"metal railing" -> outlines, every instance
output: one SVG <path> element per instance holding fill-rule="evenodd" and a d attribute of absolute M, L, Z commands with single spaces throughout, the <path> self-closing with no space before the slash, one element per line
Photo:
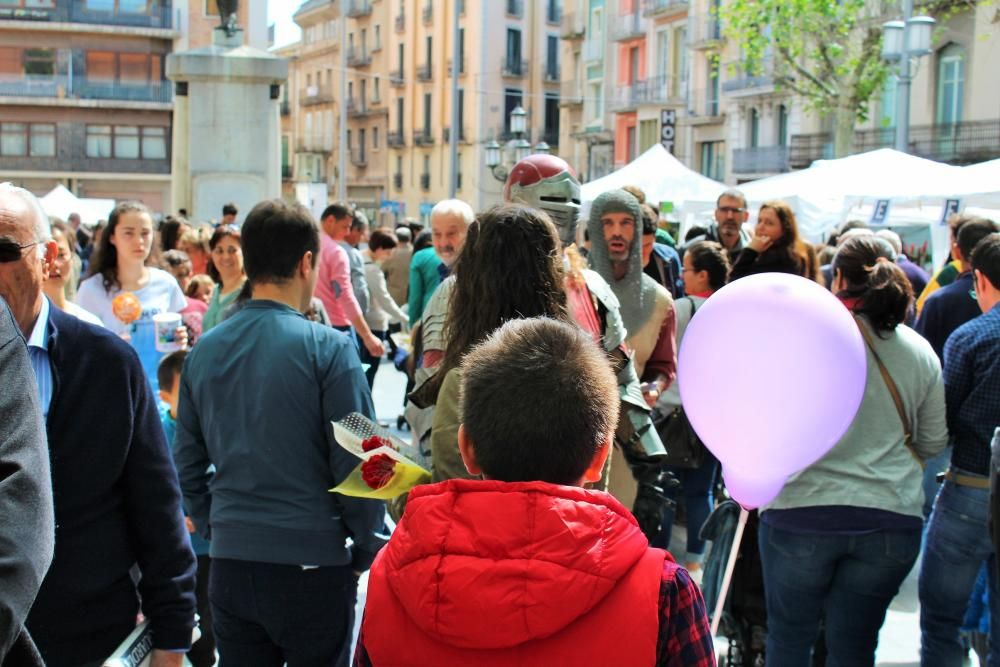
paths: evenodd
<path fill-rule="evenodd" d="M 282 100 L 280 104 L 280 112 L 282 116 L 288 116 L 290 113 L 290 104 L 288 100 Z"/>
<path fill-rule="evenodd" d="M 415 146 L 429 146 L 434 145 L 435 141 L 434 136 L 430 128 L 426 126 L 426 128 L 417 129 L 413 131 L 413 141 Z"/>
<path fill-rule="evenodd" d="M 296 151 L 302 153 L 315 153 L 328 154 L 332 151 L 326 141 L 326 137 L 320 134 L 315 134 L 311 135 L 305 135 L 297 139 L 296 144 Z"/>
<path fill-rule="evenodd" d="M 515 60 L 506 57 L 502 59 L 501 70 L 503 76 L 507 77 L 520 78 L 526 76 L 528 73 L 528 60 Z"/>
<path fill-rule="evenodd" d="M 405 80 L 403 74 L 403 69 L 395 70 L 389 73 L 389 82 L 391 86 L 396 87 L 400 87 L 405 85 Z"/>
<path fill-rule="evenodd" d="M 624 14 L 616 16 L 611 28 L 611 38 L 615 41 L 620 41 L 634 38 L 645 34 L 647 26 L 647 21 L 640 13 Z"/>
<path fill-rule="evenodd" d="M 130 27 L 173 29 L 173 11 L 169 3 L 146 3 L 155 6 L 149 11 L 144 13 L 108 10 L 98 10 L 88 7 L 88 3 L 74 1 L 57 8 L 47 9 L 32 9 L 32 13 L 47 12 L 49 21 L 97 24 Z"/>
<path fill-rule="evenodd" d="M 347 58 L 348 66 L 355 67 L 363 67 L 371 64 L 372 58 L 366 49 L 354 46 L 349 46 L 347 52 Z"/>
<path fill-rule="evenodd" d="M 416 76 L 418 81 L 427 82 L 432 80 L 432 68 L 431 64 L 424 64 L 417 67 Z"/>
<path fill-rule="evenodd" d="M 782 173 L 790 170 L 790 146 L 764 146 L 762 147 L 736 148 L 733 152 L 733 173 L 740 174 Z"/>
<path fill-rule="evenodd" d="M 684 100 L 683 87 L 677 78 L 665 75 L 635 81 L 632 85 L 618 88 L 612 102 L 612 108 L 621 109 L 631 108 L 641 104 L 662 104 L 670 102 L 680 103 Z"/>
<path fill-rule="evenodd" d="M 301 90 L 300 99 L 301 106 L 309 106 L 324 103 L 328 103 L 333 101 L 333 96 L 331 87 L 323 85 L 309 86 Z"/>
<path fill-rule="evenodd" d="M 422 190 L 430 190 L 430 181 L 431 179 L 430 174 L 424 173 L 426 174 L 421 174 L 420 179 L 420 186 Z"/>
<path fill-rule="evenodd" d="M 394 20 L 395 30 L 397 33 L 401 33 L 405 31 L 405 13 L 401 11 L 399 14 L 397 14 Z"/>
<path fill-rule="evenodd" d="M 563 13 L 561 24 L 560 38 L 568 40 L 573 40 L 582 38 L 585 33 L 585 23 L 583 15 L 575 12 Z"/>
<path fill-rule="evenodd" d="M 390 132 L 387 135 L 387 145 L 390 147 L 401 147 L 405 146 L 405 135 L 403 131 L 399 130 L 400 131 Z"/>
<path fill-rule="evenodd" d="M 350 158 L 352 165 L 360 167 L 365 167 L 368 163 L 366 151 L 360 147 L 354 147 L 350 149 Z"/>
<path fill-rule="evenodd" d="M 395 189 L 400 190 L 403 188 L 403 173 L 393 173 L 393 182 Z"/>
<path fill-rule="evenodd" d="M 372 14 L 372 5 L 370 0 L 347 0 L 345 11 L 346 16 L 354 18 L 367 16 Z"/>
<path fill-rule="evenodd" d="M 442 134 L 443 142 L 446 143 L 450 142 L 450 127 L 443 127 Z M 459 127 L 458 141 L 461 142 L 466 141 L 466 132 L 465 127 Z"/>
<path fill-rule="evenodd" d="M 688 26 L 688 43 L 690 47 L 698 49 L 710 47 L 722 39 L 722 35 L 721 26 L 718 20 L 714 17 L 702 15 L 694 15 L 689 17 Z"/>
<path fill-rule="evenodd" d="M 967 121 L 951 124 L 941 124 L 910 126 L 908 152 L 914 155 L 952 164 L 968 164 L 1000 157 L 1000 118 L 991 120 Z M 816 159 L 828 159 L 833 157 L 833 138 L 831 133 L 792 135 L 790 142 L 790 155 L 789 160 L 791 168 L 806 168 Z M 855 131 L 853 151 L 857 153 L 893 146 L 895 138 L 895 127 Z"/>
<path fill-rule="evenodd" d="M 463 55 L 459 60 L 459 74 L 464 74 L 466 70 L 465 65 L 465 59 Z M 452 76 L 453 73 L 452 68 L 452 61 L 450 58 L 447 62 L 447 68 L 448 76 Z"/>
<path fill-rule="evenodd" d="M 558 82 L 561 80 L 559 64 L 548 64 L 547 62 L 544 72 L 544 80 L 547 82 Z"/>
<path fill-rule="evenodd" d="M 18 78 L 0 78 L 0 96 L 69 98 L 74 99 L 112 100 L 142 102 L 170 103 L 172 99 L 172 84 L 168 81 L 142 82 L 132 83 L 128 82 L 95 80 L 82 77 L 28 75 Z"/>
<path fill-rule="evenodd" d="M 729 93 L 737 93 L 754 90 L 761 88 L 774 86 L 774 57 L 767 57 L 760 62 L 759 67 L 755 67 L 755 73 L 751 74 L 743 61 L 732 61 L 723 65 L 720 73 L 724 75 L 724 79 L 721 84 L 722 90 Z"/>
<path fill-rule="evenodd" d="M 674 11 L 678 12 L 686 10 L 689 5 L 688 0 L 643 0 L 643 15 L 648 17 Z"/>
<path fill-rule="evenodd" d="M 696 90 L 691 96 L 689 109 L 693 116 L 708 117 L 715 117 L 720 116 L 722 112 L 720 98 L 717 92 L 713 90 Z"/>

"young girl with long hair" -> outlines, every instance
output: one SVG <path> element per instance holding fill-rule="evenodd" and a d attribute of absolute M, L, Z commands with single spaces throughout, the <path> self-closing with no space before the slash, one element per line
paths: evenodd
<path fill-rule="evenodd" d="M 176 279 L 168 272 L 146 264 L 154 242 L 153 222 L 149 210 L 139 201 L 126 201 L 118 203 L 112 211 L 91 266 L 91 275 L 80 284 L 76 304 L 98 316 L 107 328 L 129 339 L 139 356 L 155 394 L 158 389 L 156 377 L 157 366 L 163 354 L 155 350 L 155 331 L 153 316 L 163 313 L 178 313 L 186 307 L 186 301 Z M 124 321 L 115 314 L 114 299 L 127 292 L 132 293 L 141 305 L 141 311 L 133 321 Z M 181 327 L 177 333 L 186 341 L 186 331 Z"/>
<path fill-rule="evenodd" d="M 751 242 L 739 255 L 732 268 L 730 280 L 734 280 L 750 275 L 769 272 L 778 272 L 795 274 L 821 283 L 819 268 L 814 251 L 810 245 L 804 242 L 800 236 L 795 216 L 790 206 L 782 201 L 771 201 L 763 204 L 758 212 L 758 220 Z"/>

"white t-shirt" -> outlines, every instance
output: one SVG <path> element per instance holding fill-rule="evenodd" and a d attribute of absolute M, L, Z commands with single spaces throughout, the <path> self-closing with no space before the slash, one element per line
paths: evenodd
<path fill-rule="evenodd" d="M 76 301 L 77 305 L 98 316 L 106 328 L 118 334 L 129 333 L 131 344 L 138 354 L 155 395 L 157 390 L 156 369 L 163 354 L 155 350 L 155 329 L 152 318 L 158 314 L 168 312 L 178 313 L 186 307 L 186 300 L 175 278 L 164 270 L 149 267 L 149 281 L 143 288 L 132 292 L 142 304 L 142 313 L 138 320 L 128 326 L 115 317 L 112 306 L 113 299 L 124 291 L 119 288 L 110 292 L 105 290 L 102 275 L 98 274 L 84 280 L 78 289 Z"/>
<path fill-rule="evenodd" d="M 105 325 L 98 317 L 71 301 L 67 301 L 65 311 L 81 320 L 94 325 L 103 327 Z"/>

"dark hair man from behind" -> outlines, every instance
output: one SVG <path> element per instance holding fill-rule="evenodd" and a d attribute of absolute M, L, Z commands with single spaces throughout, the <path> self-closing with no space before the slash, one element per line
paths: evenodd
<path fill-rule="evenodd" d="M 996 304 L 997 295 L 1000 291 L 1000 233 L 993 233 L 978 241 L 971 254 L 971 264 L 976 280 L 976 292 L 978 301 L 983 312 L 989 312 Z"/>
<path fill-rule="evenodd" d="M 246 273 L 251 284 L 266 283 L 280 284 L 292 278 L 305 252 L 312 252 L 312 267 L 316 266 L 319 248 L 319 228 L 309 212 L 300 204 L 292 204 L 276 199 L 262 202 L 255 206 L 248 215 L 242 229 L 242 248 Z"/>
<path fill-rule="evenodd" d="M 609 494 L 579 488 L 600 478 L 618 418 L 617 382 L 601 349 L 579 327 L 548 318 L 510 320 L 469 352 L 462 364 L 462 424 L 458 443 L 468 471 L 484 479 L 456 479 L 411 490 L 406 511 L 392 538 L 371 569 L 367 604 L 354 663 L 362 667 L 382 665 L 413 666 L 598 664 L 714 667 L 715 663 L 706 610 L 699 589 L 665 551 L 650 548 L 633 515 Z"/>
<path fill-rule="evenodd" d="M 232 202 L 225 204 L 222 208 L 222 216 L 220 224 L 224 225 L 229 224 L 233 224 L 236 222 L 236 218 L 238 214 L 238 207 Z"/>

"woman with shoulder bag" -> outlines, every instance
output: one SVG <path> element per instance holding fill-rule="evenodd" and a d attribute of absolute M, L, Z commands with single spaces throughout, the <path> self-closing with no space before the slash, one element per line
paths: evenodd
<path fill-rule="evenodd" d="M 681 484 L 665 491 L 667 496 L 674 500 L 683 491 L 687 516 L 687 539 L 684 566 L 689 572 L 696 573 L 700 571 L 706 543 L 700 537 L 701 528 L 711 512 L 713 503 L 712 492 L 719 466 L 717 459 L 707 450 L 694 433 L 682 409 L 678 385 L 675 381 L 660 397 L 652 416 L 667 450 L 669 463 L 667 468 Z M 703 302 L 726 284 L 730 266 L 726 252 L 718 242 L 701 241 L 691 245 L 685 252 L 682 271 L 686 296 L 675 300 L 676 324 L 676 345 L 678 350 L 689 322 Z M 665 513 L 660 532 L 650 543 L 655 547 L 669 549 L 675 511 L 669 507 Z"/>
<path fill-rule="evenodd" d="M 912 300 L 912 288 L 904 273 L 891 261 L 892 250 L 882 239 L 868 236 L 851 238 L 839 248 L 833 262 L 833 291 L 852 313 L 865 340 L 867 355 L 867 386 L 858 414 L 843 437 L 824 457 L 789 480 L 778 497 L 762 510 L 759 535 L 768 621 L 767 664 L 808 667 L 823 618 L 830 665 L 873 665 L 879 634 L 888 607 L 915 562 L 920 549 L 923 520 L 922 463 L 942 450 L 947 442 L 944 393 L 940 363 L 930 344 L 903 323 Z M 746 397 L 762 401 L 762 419 L 781 406 L 767 406 L 767 397 Z"/>

